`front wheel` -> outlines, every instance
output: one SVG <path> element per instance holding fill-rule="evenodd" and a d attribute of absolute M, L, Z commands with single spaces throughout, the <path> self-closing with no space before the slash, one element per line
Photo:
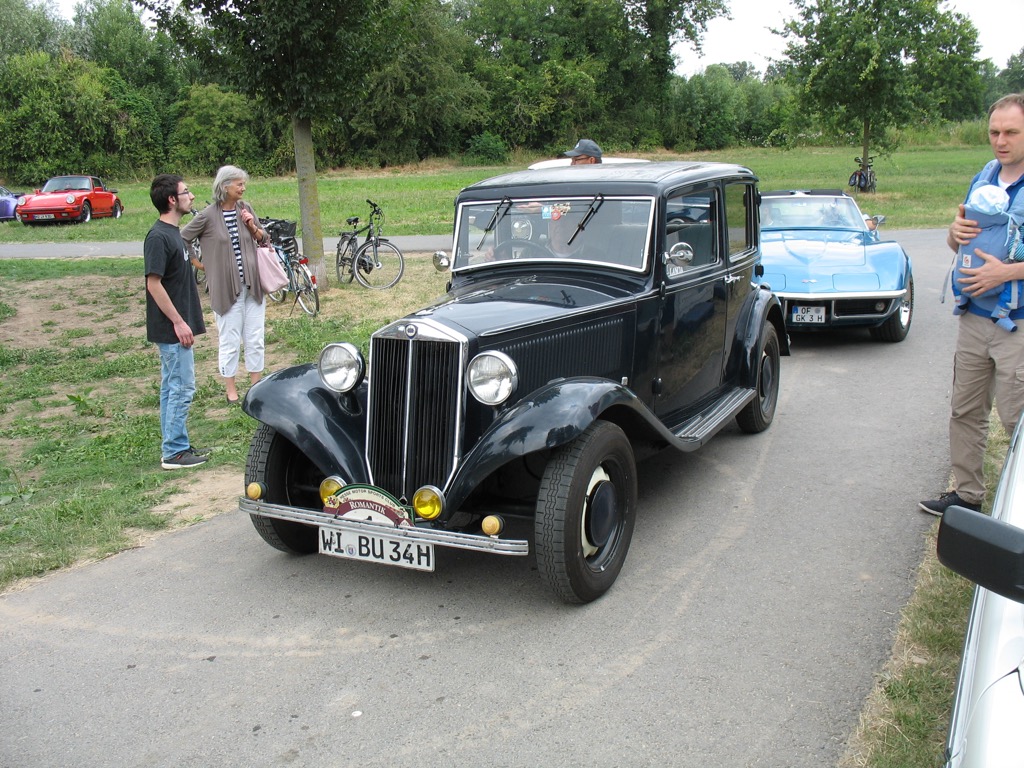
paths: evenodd
<path fill-rule="evenodd" d="M 913 278 L 909 277 L 907 284 L 907 289 L 898 309 L 880 326 L 871 328 L 870 333 L 874 339 L 892 343 L 901 342 L 907 337 L 912 322 L 914 306 L 914 289 Z"/>
<path fill-rule="evenodd" d="M 373 289 L 386 289 L 395 285 L 401 278 L 404 272 L 404 258 L 400 250 L 388 241 L 372 239 L 361 246 L 356 252 L 353 271 L 357 280 L 365 287 Z"/>
<path fill-rule="evenodd" d="M 307 267 L 303 264 L 293 265 L 293 276 L 295 288 L 296 301 L 309 316 L 316 316 L 319 311 L 319 297 L 316 285 Z"/>
<path fill-rule="evenodd" d="M 91 220 L 92 214 L 90 202 L 86 201 L 83 204 L 80 214 L 77 220 L 78 223 L 87 223 Z"/>
<path fill-rule="evenodd" d="M 357 246 L 355 237 L 343 236 L 339 241 L 336 254 L 336 272 L 339 284 L 351 283 L 353 279 L 353 273 L 352 266 L 354 262 Z"/>
<path fill-rule="evenodd" d="M 780 368 L 781 354 L 778 336 L 775 326 L 769 321 L 765 325 L 762 337 L 756 383 L 756 395 L 736 416 L 737 423 L 741 430 L 748 433 L 758 433 L 767 429 L 773 420 L 778 400 L 780 381 Z"/>
<path fill-rule="evenodd" d="M 560 598 L 569 603 L 588 603 L 603 595 L 614 583 L 626 558 L 635 524 L 637 485 L 634 454 L 628 438 L 618 425 L 598 420 L 575 440 L 553 452 L 544 471 L 537 497 L 534 538 L 538 569 L 547 583 Z"/>
<path fill-rule="evenodd" d="M 312 509 L 322 509 L 318 489 L 322 475 L 313 463 L 291 443 L 266 424 L 259 424 L 251 440 L 245 474 L 245 485 L 255 482 L 262 483 L 266 489 L 265 498 L 267 502 Z M 318 552 L 318 530 L 316 526 L 251 515 L 253 524 L 260 536 L 271 546 L 282 551 L 300 555 Z"/>

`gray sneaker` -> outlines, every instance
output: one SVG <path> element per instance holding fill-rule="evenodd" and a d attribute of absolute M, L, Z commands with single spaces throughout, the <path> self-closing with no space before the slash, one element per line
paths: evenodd
<path fill-rule="evenodd" d="M 939 499 L 933 500 L 928 500 L 919 502 L 919 508 L 924 511 L 930 514 L 941 517 L 949 506 L 960 506 L 977 512 L 981 512 L 981 505 L 969 503 L 960 498 L 956 492 L 949 492 L 942 495 Z"/>
<path fill-rule="evenodd" d="M 161 467 L 165 470 L 170 470 L 186 468 L 197 466 L 204 463 L 209 459 L 205 456 L 200 456 L 192 452 L 192 449 L 187 449 L 172 457 L 163 458 L 161 462 Z"/>

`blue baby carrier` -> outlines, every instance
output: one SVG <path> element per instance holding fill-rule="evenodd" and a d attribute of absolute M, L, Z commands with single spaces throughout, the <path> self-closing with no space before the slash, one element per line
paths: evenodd
<path fill-rule="evenodd" d="M 979 175 L 968 195 L 965 205 L 965 218 L 977 221 L 982 231 L 969 243 L 960 247 L 956 255 L 951 284 L 956 303 L 954 314 L 964 314 L 973 302 L 976 309 L 984 308 L 999 326 L 1010 332 L 1018 330 L 1010 314 L 1024 306 L 1024 280 L 1010 281 L 1002 286 L 970 297 L 963 294 L 958 280 L 964 268 L 977 268 L 985 262 L 974 254 L 976 248 L 1005 261 L 1024 261 L 1024 244 L 1021 233 L 1021 225 L 1024 221 L 1024 205 L 1012 205 L 1010 196 L 993 181 L 1000 170 L 998 161 L 991 161 Z"/>

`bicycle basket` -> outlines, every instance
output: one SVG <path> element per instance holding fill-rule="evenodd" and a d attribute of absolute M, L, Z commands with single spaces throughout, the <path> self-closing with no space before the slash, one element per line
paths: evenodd
<path fill-rule="evenodd" d="M 265 225 L 265 229 L 274 241 L 276 241 L 283 237 L 295 237 L 297 229 L 297 223 L 293 221 L 281 220 L 274 219 L 268 221 Z"/>

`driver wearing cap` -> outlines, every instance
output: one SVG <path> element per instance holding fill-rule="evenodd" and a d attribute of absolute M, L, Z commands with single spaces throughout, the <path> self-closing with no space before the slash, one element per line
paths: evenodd
<path fill-rule="evenodd" d="M 591 139 L 582 139 L 577 142 L 574 148 L 564 153 L 564 156 L 571 158 L 571 165 L 586 164 L 597 164 L 601 163 L 602 151 L 599 145 Z"/>

